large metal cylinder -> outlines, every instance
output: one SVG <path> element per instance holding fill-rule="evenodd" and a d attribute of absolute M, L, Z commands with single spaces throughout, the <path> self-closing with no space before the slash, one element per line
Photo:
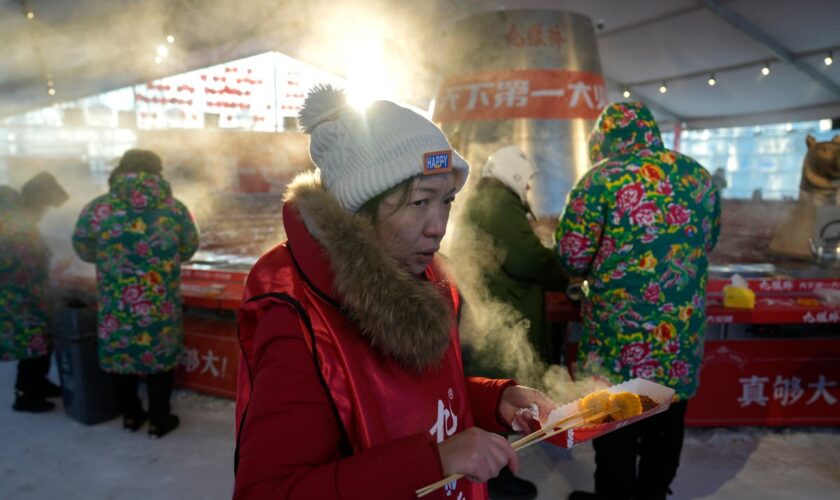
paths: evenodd
<path fill-rule="evenodd" d="M 560 215 L 569 191 L 589 167 L 586 139 L 596 119 L 606 103 L 606 92 L 591 19 L 579 14 L 555 10 L 506 10 L 476 15 L 458 22 L 449 38 L 441 84 L 435 100 L 434 119 L 477 173 L 490 154 L 500 147 L 510 144 L 516 145 L 535 162 L 538 170 L 530 197 L 532 209 L 539 218 Z"/>

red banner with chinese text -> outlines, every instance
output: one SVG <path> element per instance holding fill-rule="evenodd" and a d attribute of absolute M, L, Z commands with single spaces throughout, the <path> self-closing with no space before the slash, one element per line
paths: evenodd
<path fill-rule="evenodd" d="M 436 98 L 434 120 L 439 123 L 478 120 L 498 120 L 519 118 L 542 119 L 596 119 L 607 103 L 607 95 L 603 77 L 596 73 L 550 69 L 534 69 L 530 70 L 513 70 L 477 73 L 444 81 Z"/>
<path fill-rule="evenodd" d="M 693 426 L 729 426 L 752 425 L 771 426 L 840 425 L 840 338 L 834 339 L 727 340 L 706 342 L 699 391 L 689 404 L 685 424 Z"/>
<path fill-rule="evenodd" d="M 798 295 L 813 295 L 815 290 L 824 289 L 829 289 L 840 290 L 840 279 L 833 278 L 819 279 L 759 278 L 750 278 L 745 280 L 749 288 L 758 295 L 775 295 L 782 294 L 787 296 Z M 707 294 L 713 295 L 723 293 L 723 288 L 731 283 L 729 279 L 713 278 L 709 278 L 707 288 Z"/>
<path fill-rule="evenodd" d="M 235 397 L 237 376 L 239 361 L 239 350 L 236 340 L 236 326 L 234 320 L 206 320 L 186 315 L 184 319 L 185 335 L 185 346 L 176 373 L 176 383 L 182 387 L 222 397 Z"/>

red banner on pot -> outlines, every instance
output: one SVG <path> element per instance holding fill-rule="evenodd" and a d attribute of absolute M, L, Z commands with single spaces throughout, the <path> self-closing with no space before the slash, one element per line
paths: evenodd
<path fill-rule="evenodd" d="M 450 122 L 480 120 L 498 120 L 519 118 L 540 119 L 596 119 L 607 103 L 607 95 L 603 77 L 594 73 L 560 70 L 537 69 L 533 70 L 514 70 L 478 73 L 444 81 L 436 98 L 434 117 L 435 122 Z"/>

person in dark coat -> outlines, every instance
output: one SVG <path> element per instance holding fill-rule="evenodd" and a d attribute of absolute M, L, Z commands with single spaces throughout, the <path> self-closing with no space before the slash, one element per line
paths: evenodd
<path fill-rule="evenodd" d="M 128 150 L 109 179 L 110 191 L 96 198 L 83 209 L 77 222 L 73 239 L 74 249 L 81 259 L 96 264 L 98 291 L 98 345 L 100 367 L 113 375 L 125 428 L 135 432 L 149 419 L 149 435 L 161 437 L 179 425 L 179 418 L 171 413 L 170 400 L 178 357 L 183 348 L 182 310 L 180 292 L 180 265 L 194 254 L 198 246 L 198 230 L 187 208 L 173 196 L 168 182 L 161 177 L 161 160 L 154 152 L 142 150 Z M 145 376 L 149 394 L 149 413 L 145 411 L 137 394 L 140 375 Z"/>
<path fill-rule="evenodd" d="M 565 290 L 568 280 L 553 250 L 544 246 L 533 230 L 529 219 L 533 217 L 526 197 L 536 168 L 516 146 L 507 146 L 498 150 L 489 158 L 482 171 L 482 177 L 467 200 L 461 229 L 470 226 L 485 237 L 480 240 L 493 246 L 492 254 L 497 257 L 496 265 L 482 269 L 484 282 L 491 297 L 510 306 L 528 322 L 527 336 L 537 355 L 546 363 L 554 362 L 555 340 L 549 332 L 545 316 L 544 294 L 546 290 Z M 484 252 L 490 249 L 482 248 L 474 250 Z"/>
<path fill-rule="evenodd" d="M 51 174 L 42 171 L 25 183 L 20 193 L 7 186 L 0 186 L 0 361 L 19 359 L 15 386 L 16 392 L 13 407 L 14 411 L 43 412 L 52 410 L 55 405 L 46 399 L 61 396 L 61 389 L 47 378 L 50 366 L 51 342 L 49 331 L 48 293 L 50 253 L 36 226 L 48 206 L 58 207 L 68 199 L 68 195 Z"/>
<path fill-rule="evenodd" d="M 544 297 L 546 290 L 564 290 L 568 281 L 552 249 L 545 247 L 536 235 L 529 221 L 531 214 L 527 199 L 527 193 L 536 170 L 532 162 L 515 146 L 506 146 L 496 151 L 483 167 L 481 178 L 467 197 L 455 238 L 454 249 L 459 255 L 455 259 L 469 259 L 479 275 L 475 286 L 481 289 L 476 296 L 489 298 L 509 308 L 515 319 L 511 321 L 524 326 L 527 340 L 537 358 L 547 365 L 554 361 L 557 343 L 546 321 Z M 506 338 L 489 338 L 482 348 L 469 350 L 465 358 L 465 368 L 469 374 L 495 377 L 520 376 L 520 373 L 510 373 L 506 362 L 499 361 L 509 355 L 508 350 L 512 339 L 507 337 L 509 330 L 504 333 Z M 536 494 L 536 486 L 513 475 L 506 467 L 498 477 L 487 482 L 492 496 L 503 496 L 507 498 L 533 498 Z"/>

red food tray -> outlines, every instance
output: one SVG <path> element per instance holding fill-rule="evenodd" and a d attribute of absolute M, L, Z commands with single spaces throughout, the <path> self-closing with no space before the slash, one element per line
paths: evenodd
<path fill-rule="evenodd" d="M 657 402 L 657 406 L 633 418 L 602 424 L 587 425 L 583 427 L 578 427 L 561 433 L 546 440 L 551 443 L 564 448 L 571 448 L 581 443 L 606 434 L 613 431 L 662 412 L 669 408 L 675 393 L 674 389 L 640 378 L 636 378 L 610 387 L 605 389 L 612 393 L 625 392 L 630 392 L 646 396 Z M 580 411 L 579 399 L 554 409 L 546 420 L 547 423 L 555 422 Z M 571 422 L 579 421 L 576 419 Z"/>

